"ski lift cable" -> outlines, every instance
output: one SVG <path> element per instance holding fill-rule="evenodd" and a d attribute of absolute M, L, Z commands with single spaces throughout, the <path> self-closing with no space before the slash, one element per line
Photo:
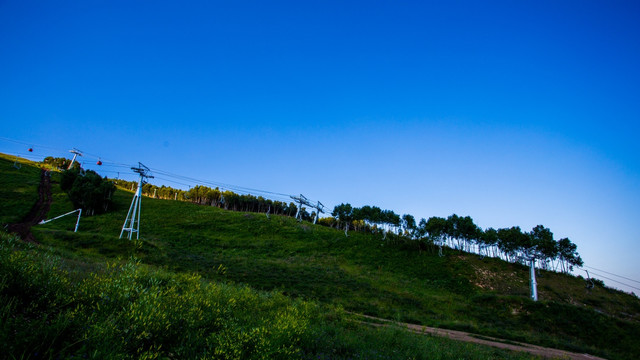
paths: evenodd
<path fill-rule="evenodd" d="M 225 183 L 203 180 L 171 173 L 160 169 L 149 169 L 152 171 L 170 177 L 193 183 L 198 183 L 215 186 L 224 189 L 232 190 L 239 193 L 254 194 L 271 198 L 277 197 L 288 203 L 291 194 L 282 193 L 245 187 Z M 64 149 L 12 139 L 0 136 L 0 140 L 6 141 L 27 146 L 53 150 L 60 153 L 67 153 L 69 149 Z M 108 166 L 126 168 L 130 168 L 131 164 L 126 164 L 101 157 L 95 154 L 83 152 L 84 157 L 94 158 L 101 162 L 101 166 Z M 30 154 L 25 154 L 19 153 L 18 156 L 34 161 L 38 161 L 38 157 L 35 157 Z M 167 181 L 171 181 L 185 185 L 190 186 L 189 184 L 185 184 L 167 179 L 163 179 Z"/>
<path fill-rule="evenodd" d="M 170 173 L 162 170 L 156 169 L 151 170 L 156 172 L 164 174 L 164 175 L 178 178 L 196 183 L 208 184 L 217 186 L 223 188 L 239 190 L 246 192 L 260 193 L 277 195 L 286 196 L 290 195 L 286 194 L 274 192 L 244 187 L 220 182 L 203 180 L 176 174 Z"/>
<path fill-rule="evenodd" d="M 156 169 L 152 169 L 157 178 L 166 181 L 186 186 L 208 185 L 212 185 L 217 187 L 221 191 L 231 190 L 238 193 L 242 195 L 256 195 L 255 193 L 260 196 L 261 196 L 260 192 L 252 191 L 247 191 L 246 188 L 239 187 L 233 186 L 228 186 L 228 184 L 225 184 L 197 179 L 185 176 L 174 174 L 162 170 Z M 288 199 L 287 197 L 274 195 L 269 194 L 265 197 L 271 198 L 273 200 L 276 198 Z M 164 175 L 161 177 L 156 175 L 158 174 Z M 182 181 L 176 181 L 176 179 L 180 180 Z"/>
<path fill-rule="evenodd" d="M 31 161 L 35 162 L 39 162 L 39 157 L 32 154 L 27 153 L 13 152 L 2 152 L 4 153 L 11 156 L 18 158 L 18 157 L 21 158 Z"/>
<path fill-rule="evenodd" d="M 187 186 L 191 186 L 190 184 L 184 183 L 169 179 L 161 177 L 156 175 L 155 178 L 158 179 L 166 181 L 173 183 L 182 185 Z"/>
<path fill-rule="evenodd" d="M 173 177 L 187 181 L 192 181 L 190 182 L 212 185 L 222 188 L 231 189 L 247 193 L 257 193 L 275 195 L 286 197 L 291 195 L 287 194 L 275 192 L 264 190 L 256 189 L 234 185 L 218 182 L 212 181 L 208 181 L 194 178 L 181 175 L 174 174 L 169 172 L 158 169 L 151 169 L 153 172 L 165 175 L 166 176 Z"/>
<path fill-rule="evenodd" d="M 624 283 L 617 280 L 612 279 L 607 277 L 600 274 L 595 273 L 591 272 L 591 275 L 597 275 L 597 276 L 607 280 L 615 282 L 619 284 L 624 285 L 631 288 L 636 290 L 640 290 L 640 288 Z"/>
<path fill-rule="evenodd" d="M 167 172 L 162 170 L 156 169 L 150 169 L 158 173 L 162 173 L 167 176 L 170 176 L 180 178 L 184 180 L 192 181 L 198 183 L 208 184 L 212 184 L 217 186 L 231 189 L 231 188 L 245 191 L 246 192 L 256 192 L 268 194 L 278 195 L 285 196 L 289 196 L 289 194 L 285 194 L 281 193 L 245 187 L 220 182 L 210 181 L 203 180 L 175 174 Z"/>
<path fill-rule="evenodd" d="M 49 146 L 40 144 L 38 144 L 31 142 L 27 142 L 19 140 L 3 137 L 0 136 L 0 140 L 14 143 L 16 144 L 25 145 L 29 147 L 41 148 L 46 149 L 53 150 L 61 152 L 65 152 L 67 150 L 62 150 L 62 149 Z"/>
<path fill-rule="evenodd" d="M 257 195 L 272 198 L 279 197 L 280 199 L 288 201 L 290 196 L 289 194 L 275 192 L 245 187 L 224 183 L 204 180 L 176 174 L 160 169 L 153 169 L 149 169 L 155 173 L 185 181 L 195 184 L 199 184 L 215 186 L 222 190 L 233 190 L 234 192 L 243 193 L 249 195 Z M 164 179 L 167 181 L 172 181 L 174 180 Z M 190 184 L 182 184 L 184 185 L 191 186 Z"/>
<path fill-rule="evenodd" d="M 106 164 L 105 160 L 104 162 L 103 160 L 102 168 L 117 168 L 128 169 L 132 166 L 118 165 L 114 165 Z"/>
<path fill-rule="evenodd" d="M 104 170 L 100 169 L 99 172 L 102 173 L 118 173 L 117 171 L 111 170 Z M 93 169 L 86 169 L 84 170 L 94 171 Z M 94 172 L 98 173 L 98 171 L 96 171 Z"/>
<path fill-rule="evenodd" d="M 204 183 L 203 181 L 197 181 L 199 182 L 193 181 L 189 182 L 189 183 L 177 181 L 173 179 L 169 178 L 164 178 L 166 177 L 156 175 L 156 179 L 158 179 L 185 186 L 193 187 Z M 243 191 L 239 191 L 234 189 L 234 190 L 242 195 L 255 195 L 250 192 Z M 272 200 L 277 200 L 274 198 L 284 199 L 284 197 L 278 196 L 267 196 Z M 228 188 L 222 187 L 218 187 L 218 189 L 222 192 L 226 191 L 227 190 L 233 190 Z"/>
<path fill-rule="evenodd" d="M 640 283 L 640 281 L 639 281 L 632 279 L 619 275 L 605 271 L 600 269 L 594 268 L 590 266 L 584 265 L 583 268 L 587 268 L 598 271 L 614 276 L 630 281 L 637 283 Z"/>
<path fill-rule="evenodd" d="M 133 165 L 118 162 L 95 154 L 89 153 L 83 151 L 83 155 L 86 157 L 98 159 L 102 161 L 104 165 L 104 163 L 108 163 L 113 164 L 113 166 L 131 167 Z"/>
<path fill-rule="evenodd" d="M 68 153 L 68 149 L 64 149 L 50 146 L 46 145 L 23 141 L 0 136 L 0 140 L 14 143 L 24 145 L 35 148 L 40 148 L 44 149 L 53 150 L 59 153 L 65 154 Z M 82 151 L 83 156 L 100 160 L 103 162 L 107 162 L 125 167 L 129 167 L 132 165 L 121 163 L 107 159 L 95 154 L 89 153 Z"/>
<path fill-rule="evenodd" d="M 30 159 L 28 160 L 36 159 L 32 161 L 42 161 L 43 158 L 42 155 L 35 155 L 34 150 L 46 149 L 49 153 L 48 156 L 54 156 L 58 155 L 64 157 L 68 153 L 69 149 L 63 149 L 50 146 L 17 140 L 4 137 L 0 137 L 0 139 L 5 141 L 28 146 L 28 153 L 17 153 L 21 156 Z M 10 153 L 12 152 L 6 151 L 2 151 L 5 153 Z M 29 158 L 30 155 L 33 158 Z"/>

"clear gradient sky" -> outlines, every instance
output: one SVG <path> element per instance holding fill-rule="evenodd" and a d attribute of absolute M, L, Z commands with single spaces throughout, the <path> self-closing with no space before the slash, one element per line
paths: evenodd
<path fill-rule="evenodd" d="M 71 147 L 126 165 L 140 161 L 151 167 L 195 178 L 290 194 L 301 194 L 332 207 L 344 201 L 356 206 L 373 205 L 420 217 L 470 215 L 482 228 L 520 226 L 527 231 L 539 223 L 551 228 L 556 238 L 570 237 L 587 265 L 640 281 L 640 140 L 640 2 L 628 1 L 418 1 L 414 2 L 382 1 L 206 1 L 176 2 L 148 1 L 0 1 L 0 136 L 34 145 L 32 156 L 62 155 Z M 0 151 L 24 155 L 25 145 L 1 140 Z M 155 179 L 155 184 L 178 185 Z M 608 285 L 629 289 L 605 279 Z M 96 161 L 86 157 L 86 168 Z"/>

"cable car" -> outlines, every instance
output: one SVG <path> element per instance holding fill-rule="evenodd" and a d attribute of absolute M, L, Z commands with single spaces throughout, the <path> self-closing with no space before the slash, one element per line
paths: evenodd
<path fill-rule="evenodd" d="M 98 165 L 102 165 L 102 163 L 100 159 L 99 158 L 96 164 Z"/>
<path fill-rule="evenodd" d="M 29 153 L 30 152 L 33 152 L 33 148 L 29 147 L 31 148 L 28 148 Z"/>

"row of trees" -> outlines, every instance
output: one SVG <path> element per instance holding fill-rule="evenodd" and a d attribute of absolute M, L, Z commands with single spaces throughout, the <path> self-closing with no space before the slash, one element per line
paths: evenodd
<path fill-rule="evenodd" d="M 294 216 L 297 212 L 298 208 L 296 204 L 292 202 L 288 203 L 269 199 L 259 196 L 238 194 L 228 190 L 222 190 L 201 185 L 197 185 L 186 191 L 165 186 L 158 186 L 146 183 L 142 186 L 142 194 L 148 197 L 186 201 L 202 205 L 213 206 L 228 210 L 250 212 L 259 212 L 279 215 Z M 118 180 L 114 181 L 119 186 L 133 191 L 137 188 L 137 183 L 132 181 Z M 303 207 L 301 211 L 302 220 L 311 221 L 315 215 L 315 212 L 310 213 Z"/>
<path fill-rule="evenodd" d="M 375 206 L 364 206 L 360 208 L 353 207 L 348 203 L 335 206 L 331 214 L 334 217 L 335 221 L 325 218 L 320 221 L 321 224 L 337 227 L 344 227 L 345 235 L 351 227 L 357 231 L 363 231 L 374 232 L 381 231 L 385 233 L 394 230 L 396 231 L 401 224 L 400 216 L 390 210 L 384 210 Z"/>
<path fill-rule="evenodd" d="M 69 165 L 70 165 L 72 160 L 61 157 L 55 157 L 47 156 L 49 157 L 44 158 L 42 162 L 46 164 L 47 164 L 59 169 L 64 170 L 68 169 Z M 75 169 L 79 170 L 81 166 L 79 162 L 74 162 L 73 167 Z"/>
<path fill-rule="evenodd" d="M 438 217 L 422 218 L 418 223 L 410 213 L 400 216 L 389 210 L 383 210 L 374 206 L 352 207 L 349 203 L 336 206 L 332 213 L 333 218 L 322 218 L 320 223 L 325 225 L 344 228 L 346 233 L 351 228 L 357 231 L 381 231 L 386 233 L 390 231 L 404 238 L 437 246 L 441 251 L 444 246 L 457 250 L 485 256 L 495 257 L 512 262 L 523 262 L 530 258 L 535 258 L 542 268 L 549 270 L 568 272 L 575 266 L 581 266 L 583 262 L 577 251 L 577 246 L 567 238 L 554 239 L 552 231 L 540 224 L 527 233 L 517 226 L 498 229 L 491 228 L 483 229 L 475 224 L 471 217 L 454 214 L 446 218 Z"/>

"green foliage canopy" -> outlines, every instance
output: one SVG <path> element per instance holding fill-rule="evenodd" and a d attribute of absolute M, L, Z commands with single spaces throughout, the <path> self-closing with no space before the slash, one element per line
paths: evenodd
<path fill-rule="evenodd" d="M 95 172 L 90 170 L 86 171 L 75 168 L 63 172 L 61 182 L 61 188 L 68 193 L 70 199 L 75 206 L 81 208 L 88 215 L 98 214 L 106 212 L 111 204 L 111 198 L 116 188 L 112 182 L 102 178 Z"/>

